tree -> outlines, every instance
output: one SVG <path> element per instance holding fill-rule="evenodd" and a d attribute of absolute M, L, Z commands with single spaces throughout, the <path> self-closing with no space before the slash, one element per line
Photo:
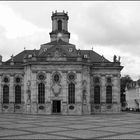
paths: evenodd
<path fill-rule="evenodd" d="M 133 82 L 133 81 L 129 75 L 125 75 L 124 77 L 121 77 L 121 82 L 120 80 L 121 84 L 121 93 L 124 93 L 127 86 L 127 88 L 129 88 L 129 84 Z"/>
<path fill-rule="evenodd" d="M 126 87 L 129 88 L 130 87 L 130 83 L 134 82 L 133 81 L 132 78 L 128 75 L 123 76 L 125 77 L 121 77 L 121 81 L 120 82 L 121 86 L 120 93 L 121 91 L 120 100 L 123 108 L 125 105 L 126 99 L 125 98 L 125 94 L 124 94 Z"/>
<path fill-rule="evenodd" d="M 140 79 L 137 80 L 138 86 L 140 86 Z"/>

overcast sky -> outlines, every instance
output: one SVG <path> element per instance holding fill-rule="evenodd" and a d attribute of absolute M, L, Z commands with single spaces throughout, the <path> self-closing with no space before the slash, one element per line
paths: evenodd
<path fill-rule="evenodd" d="M 70 43 L 75 44 L 78 49 L 92 49 L 98 53 L 111 61 L 113 60 L 113 55 L 121 56 L 121 64 L 125 67 L 122 71 L 122 76 L 127 74 L 131 76 L 136 81 L 140 76 L 140 13 L 140 2 L 136 1 L 132 2 L 133 1 L 119 2 L 91 1 L 87 2 L 83 1 L 69 1 L 71 2 L 65 1 L 51 1 L 24 1 L 26 2 L 20 1 L 21 2 L 16 1 L 8 2 L 0 2 L 0 53 L 3 57 L 4 61 L 10 58 L 11 54 L 15 55 L 20 52 L 24 50 L 24 46 L 27 49 L 39 49 L 41 44 L 46 43 L 50 41 L 49 34 L 51 31 L 51 19 L 52 11 L 56 10 L 61 12 L 64 10 L 68 12 L 69 18 L 68 29 L 71 35 Z"/>

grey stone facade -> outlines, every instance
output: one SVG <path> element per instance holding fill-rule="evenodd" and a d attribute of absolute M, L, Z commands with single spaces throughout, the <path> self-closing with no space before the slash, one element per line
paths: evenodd
<path fill-rule="evenodd" d="M 106 112 L 106 113 L 111 112 L 120 112 L 120 72 L 122 67 L 118 61 L 111 62 L 106 59 L 98 54 L 91 50 L 77 50 L 74 44 L 69 44 L 70 33 L 66 30 L 68 30 L 67 25 L 68 17 L 67 13 L 62 12 L 57 12 L 52 14 L 52 31 L 50 34 L 51 42 L 41 45 L 40 50 L 25 50 L 12 58 L 5 62 L 0 61 L 0 112 L 4 113 L 8 112 L 13 113 L 46 114 L 53 114 L 57 113 L 65 115 L 75 115 L 90 114 Z M 69 103 L 69 99 L 68 94 L 70 81 L 69 76 L 71 74 L 75 76 L 72 82 L 75 86 L 75 103 Z M 94 100 L 94 89 L 95 85 L 94 80 L 95 77 L 98 77 L 100 81 L 99 85 L 100 87 L 100 103 L 95 105 Z M 38 103 L 38 87 L 39 83 L 43 83 L 45 86 L 45 103 Z M 107 79 L 109 77 L 111 78 L 112 96 L 112 103 L 106 103 L 106 95 Z M 21 103 L 19 104 L 15 103 L 15 88 L 18 84 L 21 88 Z M 9 87 L 9 103 L 3 103 L 3 91 L 4 93 L 3 86 L 6 85 Z M 59 75 L 59 81 L 55 82 L 53 78 L 56 73 Z M 41 73 L 44 77 L 43 81 L 38 78 Z M 18 77 L 22 80 L 18 83 L 16 83 L 16 77 Z M 58 20 L 62 20 L 60 26 L 58 31 Z M 4 78 L 6 77 L 10 80 L 5 83 Z M 55 109 L 60 111 L 54 112 Z"/>

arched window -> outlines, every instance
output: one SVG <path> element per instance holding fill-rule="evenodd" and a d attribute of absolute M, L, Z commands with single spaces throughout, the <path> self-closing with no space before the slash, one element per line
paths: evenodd
<path fill-rule="evenodd" d="M 100 86 L 95 86 L 94 89 L 94 103 L 96 104 L 100 104 Z"/>
<path fill-rule="evenodd" d="M 107 86 L 106 89 L 106 103 L 112 103 L 112 86 Z"/>
<path fill-rule="evenodd" d="M 70 104 L 74 104 L 75 102 L 75 84 L 74 83 L 70 83 L 68 86 L 68 103 Z"/>
<path fill-rule="evenodd" d="M 54 76 L 54 81 L 57 82 L 59 81 L 59 76 L 60 75 L 56 74 Z"/>
<path fill-rule="evenodd" d="M 9 102 L 9 87 L 6 85 L 4 85 L 3 88 L 3 103 L 4 103 L 8 104 Z"/>
<path fill-rule="evenodd" d="M 45 85 L 42 83 L 41 82 L 38 86 L 38 103 L 40 104 L 44 104 L 45 102 Z"/>
<path fill-rule="evenodd" d="M 58 30 L 61 31 L 62 29 L 62 21 L 60 20 L 58 20 Z"/>
<path fill-rule="evenodd" d="M 17 85 L 15 87 L 15 104 L 21 104 L 21 86 Z"/>

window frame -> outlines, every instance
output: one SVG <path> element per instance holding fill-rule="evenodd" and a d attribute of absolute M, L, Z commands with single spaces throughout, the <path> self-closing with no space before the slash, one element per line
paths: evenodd
<path fill-rule="evenodd" d="M 9 104 L 9 86 L 8 85 L 4 85 L 3 88 L 3 104 Z M 6 88 L 7 88 L 7 89 L 6 90 Z"/>
<path fill-rule="evenodd" d="M 58 31 L 62 31 L 62 20 L 58 20 L 57 22 L 58 26 Z"/>
<path fill-rule="evenodd" d="M 45 84 L 41 82 L 41 83 L 38 84 L 38 103 L 41 104 L 45 104 Z"/>
<path fill-rule="evenodd" d="M 106 86 L 106 102 L 107 104 L 111 104 L 112 102 L 112 87 L 113 86 L 110 85 Z"/>
<path fill-rule="evenodd" d="M 100 86 L 98 85 L 97 84 L 94 88 L 94 104 L 100 104 L 101 100 L 100 97 L 101 99 L 100 90 Z"/>
<path fill-rule="evenodd" d="M 75 104 L 75 84 L 72 82 L 68 84 L 68 104 Z"/>
<path fill-rule="evenodd" d="M 21 104 L 21 86 L 20 85 L 16 85 L 15 88 L 15 104 Z"/>

